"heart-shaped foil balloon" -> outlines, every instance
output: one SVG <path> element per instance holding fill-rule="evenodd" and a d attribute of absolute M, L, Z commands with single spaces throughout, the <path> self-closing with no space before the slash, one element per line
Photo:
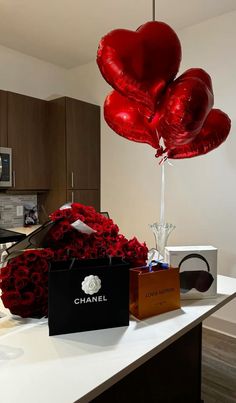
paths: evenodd
<path fill-rule="evenodd" d="M 178 72 L 181 59 L 181 47 L 180 42 L 176 34 L 171 27 L 162 22 L 153 21 L 144 24 L 135 31 L 120 29 L 114 30 L 104 36 L 100 42 L 97 55 L 97 63 L 104 78 L 112 87 L 125 96 L 145 106 L 147 110 L 144 112 L 150 116 L 154 113 L 160 95 L 167 85 L 172 82 Z"/>
<path fill-rule="evenodd" d="M 104 117 L 107 123 L 115 132 L 129 140 L 148 144 L 156 149 L 160 149 L 159 140 L 155 126 L 155 125 L 158 120 L 157 114 L 154 118 L 151 123 L 145 115 L 142 105 L 138 106 L 136 103 L 121 95 L 116 91 L 112 91 L 106 98 L 104 105 Z"/>
<path fill-rule="evenodd" d="M 172 147 L 166 150 L 168 158 L 177 159 L 189 158 L 205 154 L 213 150 L 222 144 L 226 139 L 230 131 L 231 125 L 231 121 L 227 114 L 222 111 L 218 109 L 212 109 L 208 115 L 199 134 L 198 134 L 194 140 L 187 144 L 177 147 Z"/>
<path fill-rule="evenodd" d="M 158 125 L 158 129 L 159 135 L 163 137 L 165 144 L 168 148 L 185 144 L 192 142 L 200 131 L 207 116 L 213 106 L 214 100 L 211 78 L 203 69 L 193 68 L 188 70 L 176 79 L 167 89 L 162 106 L 162 110 Z"/>

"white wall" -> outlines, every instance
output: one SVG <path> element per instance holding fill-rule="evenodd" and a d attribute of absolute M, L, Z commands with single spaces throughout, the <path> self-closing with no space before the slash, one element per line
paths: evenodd
<path fill-rule="evenodd" d="M 64 95 L 66 86 L 66 70 L 51 64 L 2 46 L 0 46 L 0 89 L 6 90 L 44 99 L 60 95 Z"/>
<path fill-rule="evenodd" d="M 202 67 L 208 71 L 212 78 L 215 97 L 215 107 L 221 108 L 231 117 L 232 127 L 230 135 L 226 142 L 216 150 L 203 157 L 190 160 L 183 160 L 176 163 L 176 168 L 170 170 L 170 174 L 168 179 L 169 187 L 167 198 L 167 204 L 172 220 L 177 219 L 178 228 L 184 225 L 184 231 L 172 238 L 176 242 L 183 243 L 186 239 L 190 242 L 197 243 L 211 243 L 219 248 L 219 272 L 236 278 L 236 245 L 235 241 L 236 209 L 236 190 L 235 186 L 236 178 L 236 140 L 235 136 L 236 126 L 235 96 L 236 90 L 236 59 L 235 48 L 236 26 L 236 12 L 232 12 L 186 29 L 179 33 L 183 49 L 183 56 L 182 71 L 191 67 Z M 216 316 L 236 323 L 236 302 L 234 301 L 218 312 Z M 171 197 L 171 189 L 179 190 L 176 201 Z"/>
<path fill-rule="evenodd" d="M 169 244 L 211 244 L 219 248 L 219 272 L 236 278 L 236 247 L 235 236 L 236 214 L 236 190 L 235 186 L 236 172 L 236 139 L 235 135 L 236 125 L 235 97 L 236 91 L 236 61 L 235 48 L 236 26 L 236 11 L 185 29 L 179 33 L 183 49 L 183 57 L 181 72 L 190 67 L 203 67 L 209 72 L 213 80 L 215 96 L 215 107 L 222 108 L 232 118 L 232 130 L 229 138 L 221 147 L 205 156 L 173 162 L 173 166 L 166 166 L 166 220 L 176 225 L 176 228 L 170 237 Z M 155 152 L 151 147 L 127 141 L 112 132 L 102 119 L 102 209 L 109 212 L 127 236 L 137 235 L 140 240 L 146 240 L 149 246 L 154 246 L 154 239 L 148 225 L 158 220 L 160 205 L 160 168 L 154 156 Z M 102 105 L 107 93 L 111 90 L 100 75 L 95 62 L 72 70 L 68 74 L 68 85 L 67 92 L 72 96 Z M 235 307 L 236 303 L 233 302 L 218 312 L 217 316 L 236 323 Z"/>

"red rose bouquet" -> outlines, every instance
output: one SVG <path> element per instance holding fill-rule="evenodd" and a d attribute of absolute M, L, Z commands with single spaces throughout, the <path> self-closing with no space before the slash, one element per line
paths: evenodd
<path fill-rule="evenodd" d="M 0 284 L 2 292 L 1 298 L 5 307 L 10 309 L 11 313 L 24 317 L 32 317 L 39 318 L 47 315 L 48 281 L 48 263 L 53 257 L 53 252 L 48 249 L 44 249 L 40 250 L 29 250 L 20 255 L 9 262 L 6 267 L 1 268 L 0 273 Z"/>
<path fill-rule="evenodd" d="M 126 239 L 124 235 L 120 234 L 118 226 L 110 219 L 96 212 L 94 208 L 82 205 L 78 203 L 74 203 L 69 206 L 57 210 L 51 214 L 50 218 L 54 223 L 40 246 L 44 249 L 31 250 L 27 250 L 19 256 L 10 260 L 6 267 L 2 268 L 0 274 L 0 287 L 2 291 L 2 300 L 5 307 L 10 309 L 11 313 L 25 317 L 34 317 L 39 318 L 47 315 L 48 279 L 48 265 L 51 260 L 65 260 L 73 258 L 81 259 L 98 258 L 109 256 L 112 257 L 118 256 L 123 258 L 130 263 L 131 267 L 135 267 L 145 265 L 147 258 L 147 254 L 148 250 L 145 244 L 141 244 L 136 238 L 130 240 Z"/>

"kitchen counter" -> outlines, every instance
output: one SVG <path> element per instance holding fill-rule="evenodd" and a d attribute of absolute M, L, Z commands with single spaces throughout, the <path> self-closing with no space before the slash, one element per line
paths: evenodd
<path fill-rule="evenodd" d="M 22 240 L 28 235 L 41 226 L 39 225 L 33 225 L 35 226 L 25 227 L 17 227 L 6 229 L 0 229 L 0 267 L 2 266 L 2 262 L 1 262 L 5 253 L 5 250 L 10 247 L 13 243 L 18 242 Z"/>
<path fill-rule="evenodd" d="M 24 233 L 13 230 L 4 229 L 0 228 L 0 244 L 5 244 L 13 242 L 17 242 L 20 241 L 26 237 L 26 236 Z"/>
<path fill-rule="evenodd" d="M 49 337 L 47 319 L 23 319 L 12 316 L 1 304 L 0 313 L 5 315 L 0 321 L 0 356 L 1 402 L 6 403 L 48 403 L 89 402 L 101 394 L 109 391 L 111 387 L 115 387 L 120 380 L 124 380 L 132 373 L 154 359 L 159 360 L 160 354 L 166 351 L 183 337 L 190 337 L 193 331 L 200 326 L 202 321 L 226 304 L 236 296 L 236 279 L 218 275 L 218 295 L 211 299 L 182 301 L 180 309 L 141 321 L 131 318 L 129 327 L 125 327 L 78 333 Z M 179 373 L 184 370 L 190 373 L 190 366 L 186 366 L 182 354 L 178 360 L 175 356 L 175 346 L 166 363 L 169 369 L 165 369 L 165 382 L 168 390 L 174 389 L 172 383 Z M 152 372 L 153 383 L 156 390 L 164 388 L 160 380 L 160 372 Z M 179 385 L 185 388 L 189 381 L 180 377 Z M 190 351 L 195 352 L 198 346 L 194 340 Z M 144 372 L 142 380 L 144 389 L 147 380 Z M 188 348 L 188 339 L 186 339 L 182 353 Z M 199 378 L 201 370 L 197 369 L 194 373 Z M 175 367 L 174 378 L 169 374 Z M 147 400 L 150 387 L 146 386 Z M 98 402 L 114 401 L 102 399 Z M 201 342 L 199 341 L 199 351 L 201 351 Z M 136 381 L 137 388 L 141 383 Z M 133 393 L 131 388 L 128 393 Z"/>
<path fill-rule="evenodd" d="M 26 235 L 26 236 L 30 234 L 30 233 L 34 231 L 38 228 L 40 227 L 40 223 L 39 225 L 35 225 L 27 227 L 21 227 L 9 228 L 9 230 L 18 232 Z"/>

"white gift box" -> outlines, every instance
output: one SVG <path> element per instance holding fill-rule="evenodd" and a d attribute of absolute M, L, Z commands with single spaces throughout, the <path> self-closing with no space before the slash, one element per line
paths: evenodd
<path fill-rule="evenodd" d="M 210 298 L 215 296 L 217 292 L 217 248 L 209 245 L 205 246 L 173 246 L 165 247 L 165 260 L 171 267 L 179 267 L 180 273 L 180 283 L 181 299 L 193 299 Z"/>

